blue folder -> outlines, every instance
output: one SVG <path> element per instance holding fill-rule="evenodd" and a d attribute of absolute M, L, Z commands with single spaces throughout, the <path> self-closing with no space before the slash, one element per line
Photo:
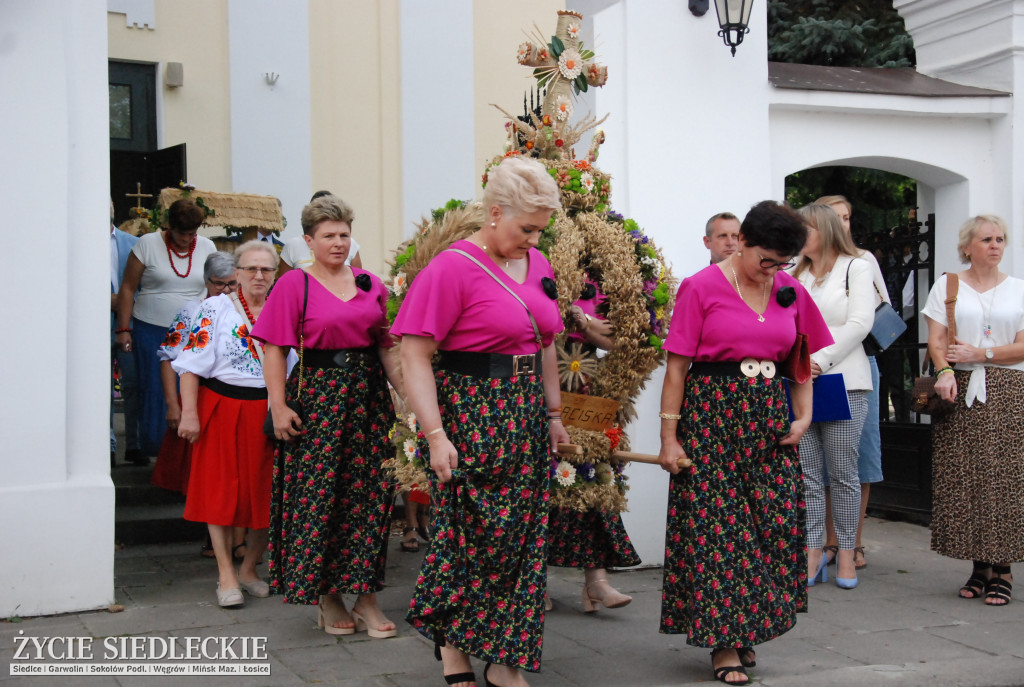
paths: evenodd
<path fill-rule="evenodd" d="M 812 422 L 818 422 L 850 420 L 852 417 L 842 373 L 821 375 L 813 380 L 813 399 Z M 786 384 L 786 393 L 790 408 L 790 421 L 794 419 L 792 407 L 792 402 L 788 380 L 784 380 Z"/>

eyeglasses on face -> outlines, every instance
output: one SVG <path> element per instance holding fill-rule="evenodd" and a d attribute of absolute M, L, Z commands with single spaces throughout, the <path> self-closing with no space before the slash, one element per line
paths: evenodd
<path fill-rule="evenodd" d="M 222 281 L 215 279 L 209 279 L 210 283 L 219 288 L 235 288 L 237 285 L 237 280 Z"/>
<path fill-rule="evenodd" d="M 787 269 L 791 268 L 795 265 L 795 261 L 791 260 L 783 261 L 778 261 L 765 257 L 759 253 L 757 253 L 760 259 L 760 267 L 763 269 L 774 269 L 772 268 Z"/>
<path fill-rule="evenodd" d="M 254 275 L 258 272 L 264 276 L 268 276 L 276 272 L 276 268 L 249 266 L 240 266 L 236 268 L 243 271 L 250 275 Z"/>

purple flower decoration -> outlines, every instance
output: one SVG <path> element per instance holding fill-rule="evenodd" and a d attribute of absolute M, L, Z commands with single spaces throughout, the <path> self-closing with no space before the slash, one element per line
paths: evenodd
<path fill-rule="evenodd" d="M 608 220 L 620 223 L 624 222 L 624 216 L 616 212 L 612 211 L 609 211 L 605 214 Z"/>
<path fill-rule="evenodd" d="M 786 308 L 792 305 L 796 299 L 796 292 L 794 288 L 790 286 L 785 286 L 780 288 L 776 296 L 776 300 L 779 305 Z"/>
<path fill-rule="evenodd" d="M 592 482 L 596 477 L 596 471 L 593 464 L 589 463 L 585 463 L 579 468 L 578 472 L 582 477 L 585 482 Z"/>

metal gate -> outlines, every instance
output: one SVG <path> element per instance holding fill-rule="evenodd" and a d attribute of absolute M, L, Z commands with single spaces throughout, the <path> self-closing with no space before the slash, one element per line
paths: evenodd
<path fill-rule="evenodd" d="M 917 220 L 916 209 L 912 209 L 907 218 L 888 230 L 856 237 L 858 245 L 873 252 L 882 270 L 894 308 L 902 315 L 908 326 L 904 335 L 877 359 L 881 377 L 880 412 L 883 482 L 872 486 L 870 504 L 872 510 L 890 514 L 898 513 L 915 520 L 928 521 L 931 513 L 931 426 L 928 419 L 910 411 L 910 398 L 915 377 L 920 375 L 927 344 L 927 328 L 921 312 L 934 279 L 935 215 L 930 213 L 924 223 Z"/>

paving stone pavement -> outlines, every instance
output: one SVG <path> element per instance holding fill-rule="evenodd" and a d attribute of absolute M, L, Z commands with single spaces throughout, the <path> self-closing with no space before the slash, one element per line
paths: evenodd
<path fill-rule="evenodd" d="M 380 595 L 383 610 L 400 625 L 397 638 L 373 641 L 364 633 L 334 638 L 316 629 L 314 609 L 285 605 L 277 598 L 249 599 L 241 609 L 220 609 L 215 602 L 216 567 L 212 560 L 198 557 L 199 543 L 132 547 L 117 552 L 115 563 L 115 593 L 124 612 L 95 611 L 0 622 L 0 686 L 90 685 L 330 685 L 342 687 L 404 687 L 444 684 L 429 645 L 401 621 L 425 546 L 416 554 L 403 553 L 393 539 L 388 564 L 388 587 Z M 1024 685 L 1024 599 L 999 609 L 957 598 L 956 591 L 969 575 L 970 563 L 942 558 L 929 551 L 929 530 L 917 525 L 871 518 L 864 529 L 868 560 L 857 589 L 845 592 L 830 582 L 810 589 L 810 607 L 790 633 L 758 648 L 757 667 L 749 670 L 753 684 L 784 687 L 957 685 L 985 687 Z M 612 573 L 612 584 L 635 598 L 626 608 L 583 614 L 580 601 L 582 574 L 576 570 L 551 568 L 549 592 L 556 606 L 546 619 L 542 673 L 527 676 L 533 687 L 661 685 L 693 685 L 714 683 L 707 650 L 686 646 L 683 637 L 658 634 L 661 573 L 659 567 Z M 36 637 L 266 637 L 271 675 L 219 677 L 105 676 L 95 677 L 11 676 L 16 636 Z M 475 662 L 478 677 L 483 666 Z"/>

